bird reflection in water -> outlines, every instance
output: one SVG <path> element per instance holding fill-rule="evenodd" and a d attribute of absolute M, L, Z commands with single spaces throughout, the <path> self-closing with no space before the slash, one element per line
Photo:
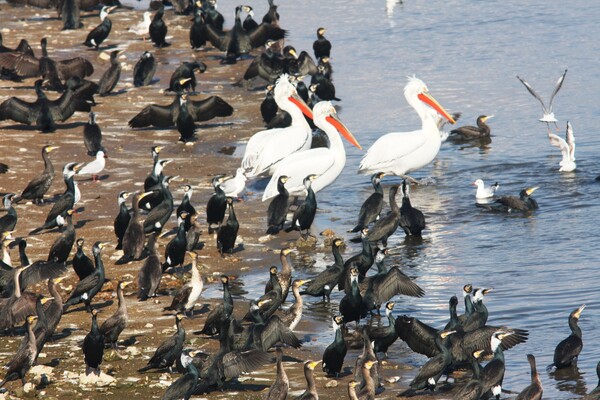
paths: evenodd
<path fill-rule="evenodd" d="M 571 365 L 571 366 L 558 369 L 553 369 L 549 372 L 549 376 L 556 381 L 556 387 L 559 391 L 572 393 L 578 395 L 586 395 L 586 386 L 584 377 L 585 373 L 581 373 L 577 365 Z"/>

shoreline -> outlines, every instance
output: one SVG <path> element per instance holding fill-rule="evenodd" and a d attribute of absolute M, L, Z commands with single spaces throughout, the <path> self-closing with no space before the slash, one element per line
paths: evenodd
<path fill-rule="evenodd" d="M 264 92 L 231 86 L 243 73 L 249 62 L 245 60 L 233 66 L 218 65 L 221 52 L 213 50 L 191 53 L 187 47 L 188 17 L 168 15 L 173 46 L 162 50 L 152 49 L 159 62 L 157 72 L 158 82 L 149 87 L 132 88 L 132 68 L 140 54 L 151 46 L 125 30 L 141 18 L 143 11 L 119 10 L 111 16 L 114 30 L 108 44 L 127 43 L 127 50 L 121 60 L 125 65 L 115 95 L 95 98 L 99 105 L 95 106 L 108 154 L 107 164 L 99 182 L 77 178 L 83 196 L 74 219 L 77 235 L 86 239 L 85 251 L 89 256 L 92 243 L 99 240 L 112 242 L 103 257 L 110 281 L 96 299 L 102 305 L 99 322 L 110 316 L 116 307 L 116 297 L 112 289 L 115 281 L 122 278 L 135 280 L 141 261 L 117 267 L 112 222 L 117 212 L 116 195 L 122 190 L 139 190 L 151 167 L 150 146 L 165 145 L 161 157 L 175 160 L 165 168 L 165 174 L 179 175 L 184 179 L 171 185 L 176 206 L 182 198 L 181 184 L 192 184 L 195 190 L 192 200 L 205 227 L 204 207 L 212 191 L 209 180 L 218 173 L 233 173 L 240 162 L 235 156 L 240 143 L 264 128 L 258 110 Z M 183 284 L 176 277 L 164 277 L 159 290 L 161 297 L 143 303 L 136 301 L 134 284 L 125 291 L 130 321 L 120 339 L 134 344 L 107 358 L 100 368 L 117 378 L 116 386 L 100 388 L 82 388 L 72 374 L 82 372 L 83 357 L 79 344 L 89 329 L 90 316 L 74 307 L 63 318 L 56 332 L 66 331 L 67 337 L 46 344 L 38 363 L 52 366 L 49 385 L 37 390 L 37 395 L 49 398 L 65 398 L 69 396 L 99 398 L 119 395 L 162 396 L 165 390 L 164 382 L 177 379 L 177 375 L 165 376 L 164 372 L 141 374 L 134 372 L 144 365 L 160 341 L 173 332 L 173 317 L 162 313 L 162 308 L 170 303 L 172 297 L 164 295 Z M 183 320 L 187 333 L 186 346 L 210 352 L 218 348 L 218 341 L 192 334 L 202 327 L 208 311 L 205 303 L 215 305 L 221 292 L 217 276 L 224 273 L 243 283 L 260 273 L 266 283 L 269 265 L 280 266 L 278 249 L 300 237 L 297 231 L 266 239 L 266 203 L 261 202 L 256 193 L 250 193 L 244 202 L 234 204 L 240 224 L 238 243 L 244 249 L 222 259 L 217 253 L 214 238 L 204 230 L 200 240 L 206 244 L 198 251 L 200 262 L 208 266 L 203 272 L 206 292 L 217 294 L 210 299 L 202 298 L 203 306 L 197 307 L 194 318 Z M 212 120 L 200 125 L 195 142 L 190 147 L 177 143 L 178 133 L 172 129 L 149 129 L 133 130 L 127 127 L 127 121 L 149 103 L 169 104 L 173 97 L 162 94 L 171 73 L 180 61 L 188 61 L 195 56 L 209 66 L 205 74 L 197 74 L 199 95 L 194 100 L 217 94 L 234 107 L 234 116 Z M 56 170 L 55 180 L 48 197 L 55 197 L 63 191 L 61 175 L 62 165 L 68 161 L 89 162 L 80 134 L 88 115 L 77 113 L 54 133 L 44 134 L 9 121 L 0 124 L 0 146 L 17 151 L 1 159 L 11 167 L 8 174 L 0 175 L 1 191 L 20 193 L 30 179 L 43 168 L 39 152 L 43 145 L 52 143 L 61 147 L 50 155 Z M 38 55 L 41 25 L 45 24 L 50 57 L 61 59 L 81 54 L 93 62 L 96 70 L 91 78 L 96 81 L 108 66 L 96 53 L 80 46 L 81 38 L 96 21 L 96 11 L 90 13 L 82 30 L 61 32 L 59 37 L 53 35 L 61 24 L 54 11 L 2 5 L 2 13 L 12 13 L 2 32 L 6 46 L 12 46 L 21 38 L 27 38 Z M 202 397 L 219 398 L 236 392 L 243 398 L 258 398 L 271 383 L 275 369 L 274 363 L 243 377 L 233 384 L 226 384 L 224 393 L 217 391 Z M 290 380 L 290 393 L 301 393 L 305 385 L 301 363 L 307 359 L 320 359 L 324 349 L 308 342 L 300 350 L 284 349 L 285 366 Z M 386 389 L 378 398 L 391 398 L 404 389 L 416 369 L 398 359 L 382 362 L 384 378 L 400 376 L 400 383 L 385 383 Z M 40 225 L 52 205 L 16 204 L 19 221 L 14 237 L 25 237 L 30 230 Z M 326 384 L 335 380 L 325 378 L 320 370 L 314 371 L 322 398 L 347 395 L 348 374 L 361 350 L 349 350 L 342 375 L 336 387 L 326 388 Z M 58 234 L 55 230 L 28 238 L 27 253 L 32 260 L 45 259 L 50 246 Z M 19 84 L 3 81 L 0 90 L 2 100 L 9 96 L 31 99 L 34 79 L 28 79 Z M 319 245 L 313 253 L 301 248 L 296 257 L 304 263 L 307 258 L 332 261 L 330 249 L 319 236 Z M 0 362 L 5 363 L 21 340 L 16 337 L 5 337 L 0 342 Z M 297 329 L 297 337 L 310 337 L 322 327 L 303 319 Z M 77 278 L 69 271 L 68 278 L 59 285 L 63 297 L 68 295 Z M 235 296 L 235 316 L 239 318 L 248 308 Z M 161 259 L 172 233 L 158 241 Z M 14 382 L 6 385 L 10 393 L 19 393 L 20 383 Z M 247 293 L 244 284 L 237 296 L 256 297 L 259 293 Z M 47 292 L 44 282 L 35 286 L 34 291 Z M 416 399 L 441 398 L 435 394 L 412 397 Z M 176 218 L 171 217 L 166 229 L 173 230 Z M 74 48 L 73 54 L 59 50 L 61 46 Z M 16 250 L 11 250 L 13 263 L 19 262 Z M 346 249 L 344 259 L 355 253 Z"/>

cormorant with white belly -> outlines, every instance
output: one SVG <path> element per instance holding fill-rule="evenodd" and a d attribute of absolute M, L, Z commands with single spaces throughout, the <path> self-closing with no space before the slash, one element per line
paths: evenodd
<path fill-rule="evenodd" d="M 111 31 L 112 26 L 112 22 L 108 16 L 110 12 L 117 8 L 117 6 L 103 6 L 100 12 L 101 23 L 89 32 L 84 43 L 87 47 L 93 47 L 97 50 L 99 50 L 99 46 L 104 42 L 109 35 Z"/>

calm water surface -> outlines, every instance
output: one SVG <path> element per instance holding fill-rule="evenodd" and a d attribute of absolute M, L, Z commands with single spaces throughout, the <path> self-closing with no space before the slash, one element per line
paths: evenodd
<path fill-rule="evenodd" d="M 600 3 L 585 1 L 558 2 L 488 1 L 484 2 L 407 0 L 404 4 L 374 0 L 307 0 L 300 2 L 280 2 L 281 25 L 290 31 L 289 44 L 311 51 L 316 29 L 324 25 L 333 44 L 332 61 L 341 117 L 366 149 L 384 132 L 416 130 L 421 124 L 415 112 L 407 105 L 402 92 L 407 75 L 415 75 L 426 82 L 431 92 L 446 109 L 464 113 L 458 124 L 473 124 L 479 114 L 496 115 L 490 122 L 494 141 L 484 148 L 444 144 L 435 162 L 413 175 L 418 178 L 434 177 L 433 184 L 412 189 L 412 202 L 426 214 L 428 225 L 423 241 L 417 245 L 405 244 L 403 232 L 390 239 L 390 246 L 400 246 L 400 254 L 391 261 L 402 266 L 427 292 L 425 299 L 401 299 L 397 313 L 407 313 L 439 328 L 448 320 L 447 303 L 450 296 L 459 294 L 464 283 L 495 289 L 486 299 L 490 314 L 489 323 L 530 329 L 530 341 L 506 353 L 507 365 L 505 388 L 518 392 L 530 382 L 526 353 L 536 355 L 546 398 L 567 399 L 591 390 L 596 384 L 595 368 L 600 356 L 598 273 L 600 254 L 597 249 L 600 183 L 593 182 L 600 170 L 595 161 L 600 147 L 598 131 L 600 90 L 599 67 Z M 318 231 L 330 227 L 340 234 L 353 226 L 361 203 L 371 191 L 368 177 L 355 174 L 364 151 L 347 146 L 348 158 L 345 170 L 335 183 L 319 194 Z M 514 76 L 521 75 L 547 100 L 563 69 L 570 69 L 554 105 L 562 137 L 567 119 L 572 122 L 577 142 L 577 172 L 558 173 L 559 150 L 549 145 L 539 103 L 531 96 Z M 523 187 L 540 186 L 535 196 L 541 209 L 530 216 L 489 214 L 475 207 L 473 181 L 478 178 L 501 184 L 501 194 L 517 194 Z M 543 370 L 551 362 L 555 345 L 569 334 L 567 315 L 584 302 L 588 306 L 581 318 L 585 346 L 575 373 L 554 375 Z M 329 318 L 322 305 L 308 305 L 308 314 L 325 323 Z M 398 347 L 393 354 L 418 366 L 425 360 Z M 332 260 L 320 259 L 306 274 L 314 274 Z M 219 0 L 221 12 L 234 9 L 236 1 Z M 266 9 L 266 1 L 251 3 L 260 17 Z M 385 177 L 386 197 L 388 187 L 399 180 Z M 359 250 L 355 244 L 344 256 L 348 257 Z M 324 333 L 321 342 L 331 341 L 330 333 Z"/>

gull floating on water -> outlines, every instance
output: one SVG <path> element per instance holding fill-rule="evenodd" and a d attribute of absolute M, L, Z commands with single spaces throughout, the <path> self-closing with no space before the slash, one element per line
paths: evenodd
<path fill-rule="evenodd" d="M 554 98 L 560 89 L 562 85 L 567 72 L 566 68 L 564 73 L 558 80 L 556 84 L 553 92 L 550 98 L 548 107 L 547 108 L 544 102 L 531 86 L 530 84 L 525 81 L 525 80 L 518 76 L 517 77 L 523 84 L 532 95 L 541 103 L 543 111 L 543 117 L 538 121 L 544 122 L 549 125 L 551 122 L 555 124 L 555 126 L 557 121 L 554 115 L 553 109 L 552 107 Z"/>
<path fill-rule="evenodd" d="M 482 179 L 477 179 L 472 185 L 477 187 L 476 195 L 476 199 L 488 199 L 494 196 L 496 191 L 499 187 L 498 181 L 493 185 L 486 187 Z"/>
<path fill-rule="evenodd" d="M 548 136 L 550 141 L 550 144 L 554 146 L 559 148 L 562 154 L 562 159 L 560 163 L 559 162 L 560 167 L 559 172 L 570 172 L 576 170 L 575 155 L 575 140 L 572 127 L 569 121 L 567 121 L 566 136 L 566 140 L 561 138 L 555 134 L 548 132 Z"/>

